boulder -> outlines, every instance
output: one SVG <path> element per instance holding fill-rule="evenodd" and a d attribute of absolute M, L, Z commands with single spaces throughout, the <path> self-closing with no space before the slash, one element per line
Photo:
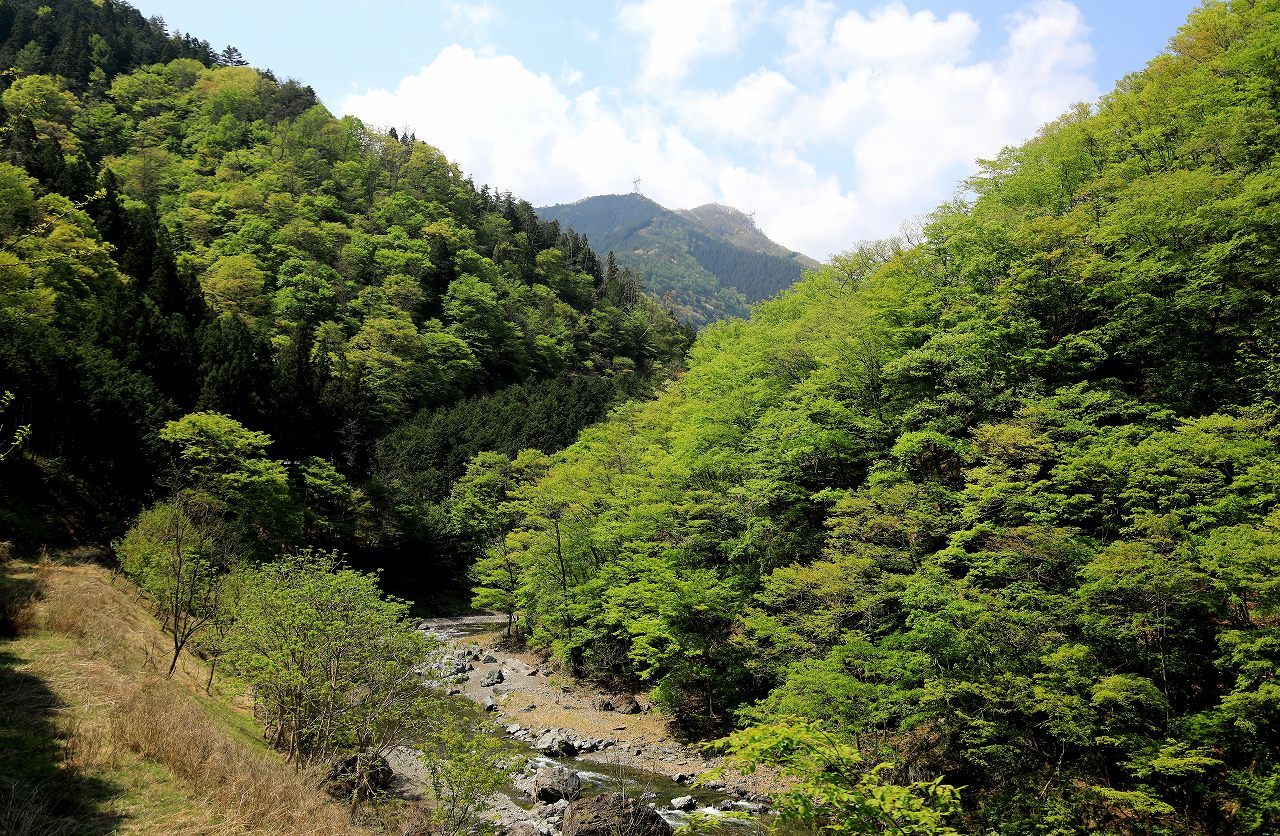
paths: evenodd
<path fill-rule="evenodd" d="M 594 710 L 605 712 L 613 711 L 615 707 L 613 702 L 607 697 L 599 697 L 592 700 L 592 706 Z"/>
<path fill-rule="evenodd" d="M 614 710 L 625 715 L 633 715 L 641 713 L 641 708 L 638 702 L 632 697 L 625 697 L 614 705 Z"/>
<path fill-rule="evenodd" d="M 653 808 L 632 799 L 621 793 L 614 792 L 577 800 L 570 804 L 565 813 L 561 836 L 672 836 L 673 829 Z"/>
<path fill-rule="evenodd" d="M 486 664 L 491 664 L 499 662 L 498 658 L 491 653 L 487 653 L 479 660 Z"/>
<path fill-rule="evenodd" d="M 502 831 L 505 836 L 544 836 L 545 831 L 532 822 L 526 821 L 519 821 L 508 826 Z"/>
<path fill-rule="evenodd" d="M 553 729 L 544 733 L 534 742 L 533 747 L 540 752 L 548 755 L 569 757 L 577 754 L 577 748 L 570 739 L 562 730 Z"/>
<path fill-rule="evenodd" d="M 673 809 L 684 811 L 692 811 L 696 806 L 696 800 L 691 796 L 687 795 L 674 798 L 671 800 L 670 805 Z"/>
<path fill-rule="evenodd" d="M 504 681 L 504 675 L 502 669 L 498 668 L 487 672 L 481 677 L 480 684 L 481 687 L 490 687 L 498 685 Z"/>
<path fill-rule="evenodd" d="M 562 800 L 573 801 L 581 794 L 582 782 L 577 773 L 565 767 L 557 766 L 543 766 L 538 769 L 534 776 L 532 788 L 532 795 L 536 800 L 548 803 L 552 803 Z"/>
<path fill-rule="evenodd" d="M 496 701 L 491 698 L 486 698 L 482 704 L 483 710 L 486 712 L 496 712 L 499 706 Z"/>

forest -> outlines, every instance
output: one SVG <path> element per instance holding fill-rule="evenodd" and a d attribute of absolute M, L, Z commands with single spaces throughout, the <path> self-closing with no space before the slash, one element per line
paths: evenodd
<path fill-rule="evenodd" d="M 387 758 L 406 745 L 422 748 L 435 803 L 418 829 L 386 819 L 384 832 L 463 833 L 484 829 L 476 808 L 505 778 L 506 754 L 481 731 L 449 725 L 424 667 L 443 651 L 414 619 L 470 608 L 505 617 L 511 645 L 576 687 L 648 696 L 674 736 L 721 754 L 725 768 L 774 770 L 773 810 L 786 833 L 1045 834 L 1270 834 L 1280 829 L 1280 2 L 1208 0 L 1158 56 L 1094 105 L 1082 104 L 980 166 L 949 201 L 894 239 L 857 243 L 780 293 L 756 281 L 750 316 L 710 324 L 695 337 L 687 312 L 647 296 L 643 276 L 511 193 L 481 185 L 416 135 L 333 116 L 304 83 L 249 67 L 234 46 L 219 50 L 115 0 L 4 0 L 0 23 L 0 255 L 0 639 L 33 643 L 48 630 L 88 646 L 107 621 L 58 632 L 54 593 L 89 576 L 50 567 L 50 552 L 89 548 L 109 570 L 109 612 L 131 612 L 115 581 L 133 584 L 168 643 L 146 653 L 153 684 L 207 673 L 202 707 L 230 688 L 274 754 L 254 770 L 318 770 L 361 828 Z M 9 775 L 0 759 L 0 815 L 53 778 Z M 65 832 L 86 808 L 62 799 L 38 832 Z M 710 238 L 701 244 L 726 274 L 755 268 Z M 11 683 L 12 652 L 2 650 L 0 684 Z M 0 742 L 31 742 L 2 721 Z M 24 710 L 0 689 L 0 714 Z"/>
<path fill-rule="evenodd" d="M 643 684 L 693 736 L 728 738 L 744 755 L 794 758 L 808 780 L 807 816 L 852 816 L 857 798 L 815 790 L 852 762 L 875 785 L 911 788 L 924 805 L 949 809 L 952 828 L 971 833 L 1268 833 L 1280 828 L 1280 596 L 1280 416 L 1275 399 L 1279 381 L 1280 7 L 1265 0 L 1235 0 L 1199 9 L 1164 53 L 1093 107 L 1081 106 L 981 167 L 958 198 L 898 239 L 855 246 L 742 320 L 707 327 L 691 349 L 688 373 L 654 400 L 623 405 L 537 473 L 499 459 L 477 460 L 459 489 L 502 527 L 478 569 L 477 605 L 510 608 L 524 617 L 525 640 L 589 680 Z M 932 780 L 958 789 L 958 799 L 938 796 Z"/>
<path fill-rule="evenodd" d="M 172 37 L 125 5 L 68 2 L 46 12 L 7 2 L 12 41 L 25 36 L 29 65 L 6 81 L 3 241 L 2 389 L 13 394 L 9 418 L 38 428 L 4 481 L 3 519 L 19 547 L 93 538 L 108 543 L 143 505 L 166 492 L 176 449 L 160 437 L 164 425 L 185 415 L 205 414 L 210 444 L 232 443 L 218 433 L 263 433 L 267 440 L 256 450 L 284 468 L 274 545 L 325 545 L 375 557 L 442 538 L 434 510 L 473 451 L 519 446 L 555 450 L 622 396 L 636 394 L 680 360 L 689 332 L 637 290 L 638 277 L 604 264 L 578 234 L 538 220 L 527 202 L 474 185 L 436 150 L 421 142 L 331 116 L 306 87 L 227 60 L 190 36 Z M 405 447 L 446 424 L 457 428 L 445 462 L 404 457 Z M 510 429 L 510 401 L 547 418 Z M 321 539 L 299 520 L 313 514 L 330 515 Z M 115 46 L 76 51 L 86 29 Z M 307 509 L 307 498 L 324 494 L 328 510 Z"/>

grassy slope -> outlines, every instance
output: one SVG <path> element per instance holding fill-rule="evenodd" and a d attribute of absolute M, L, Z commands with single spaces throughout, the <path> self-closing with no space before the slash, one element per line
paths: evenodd
<path fill-rule="evenodd" d="M 370 832 L 351 824 L 344 810 L 323 796 L 265 746 L 241 686 L 221 679 L 210 697 L 203 692 L 209 669 L 200 661 L 185 655 L 173 680 L 164 680 L 169 642 L 132 586 L 92 563 L 8 563 L 0 580 L 10 635 L 0 640 L 0 833 L 277 834 L 330 834 Z"/>

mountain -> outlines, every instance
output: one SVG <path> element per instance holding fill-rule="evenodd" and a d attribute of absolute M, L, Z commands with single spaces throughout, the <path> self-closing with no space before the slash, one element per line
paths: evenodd
<path fill-rule="evenodd" d="M 805 270 L 819 266 L 815 260 L 773 242 L 757 228 L 750 216 L 734 208 L 714 203 L 687 210 L 671 211 L 641 194 L 591 196 L 572 203 L 538 208 L 537 213 L 545 221 L 554 221 L 586 237 L 598 252 L 613 251 L 619 265 L 642 273 L 647 291 L 667 304 L 680 318 L 699 326 L 732 316 L 745 316 L 751 304 L 772 297 L 799 279 Z"/>
<path fill-rule="evenodd" d="M 817 260 L 787 248 L 767 237 L 756 225 L 752 216 L 733 207 L 717 203 L 709 203 L 692 209 L 675 211 L 682 216 L 732 244 L 738 247 L 755 252 L 801 262 L 807 270 L 821 265 Z"/>

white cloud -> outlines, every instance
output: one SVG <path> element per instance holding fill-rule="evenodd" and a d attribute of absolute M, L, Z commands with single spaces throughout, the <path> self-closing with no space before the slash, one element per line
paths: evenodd
<path fill-rule="evenodd" d="M 559 79 L 561 83 L 568 87 L 574 87 L 579 85 L 583 82 L 584 76 L 583 72 L 572 67 L 571 67 L 567 61 L 563 62 L 561 71 L 559 75 Z"/>
<path fill-rule="evenodd" d="M 447 14 L 446 24 L 452 29 L 471 36 L 479 36 L 491 25 L 503 19 L 503 13 L 488 0 L 477 2 L 461 2 L 461 0 L 445 0 L 444 7 Z"/>
<path fill-rule="evenodd" d="M 596 88 L 570 97 L 547 75 L 533 73 L 514 57 L 485 55 L 457 45 L 448 47 L 418 74 L 402 80 L 394 91 L 376 90 L 348 97 L 342 109 L 376 125 L 408 124 L 421 137 L 440 148 L 480 182 L 486 182 L 539 203 L 564 202 L 592 194 L 628 191 L 632 177 L 643 176 L 646 194 L 675 206 L 708 201 L 715 195 L 712 161 L 686 138 L 679 127 L 666 123 L 655 111 L 642 107 L 623 107 Z"/>
<path fill-rule="evenodd" d="M 784 61 L 788 63 L 806 64 L 812 61 L 812 57 L 821 53 L 828 47 L 828 31 L 836 10 L 834 4 L 825 0 L 806 0 L 802 6 L 791 6 L 783 8 L 775 15 L 775 19 L 789 49 Z"/>
<path fill-rule="evenodd" d="M 811 1 L 785 9 L 779 17 L 790 50 L 783 62 L 798 74 L 809 73 L 809 81 L 782 122 L 803 127 L 804 135 L 793 140 L 794 147 L 818 147 L 842 174 L 841 183 L 858 198 L 857 237 L 892 235 L 902 220 L 921 213 L 947 197 L 957 181 L 971 171 L 976 158 L 990 155 L 1027 137 L 1074 102 L 1093 99 L 1098 93 L 1088 74 L 1094 58 L 1079 10 L 1066 0 L 1038 0 L 1009 18 L 1006 43 L 997 55 L 982 61 L 971 58 L 979 30 L 973 17 L 959 12 L 941 18 L 927 11 L 910 13 L 897 1 L 865 15 L 852 11 L 838 17 L 829 3 Z M 814 232 L 808 245 L 818 252 L 841 248 L 842 244 Z"/>
<path fill-rule="evenodd" d="M 856 66 L 875 65 L 912 66 L 927 62 L 932 64 L 949 63 L 965 59 L 979 32 L 978 22 L 965 12 L 954 12 L 941 20 L 928 10 L 911 13 L 899 2 L 894 2 L 864 17 L 856 11 L 848 13 L 835 21 L 829 47 L 820 54 L 834 66 Z"/>
<path fill-rule="evenodd" d="M 645 194 L 675 209 L 715 200 L 756 212 L 764 232 L 787 246 L 822 258 L 859 240 L 893 234 L 902 222 L 944 201 L 978 159 L 1025 138 L 1073 103 L 1097 96 L 1089 75 L 1093 57 L 1082 15 L 1068 0 L 1034 0 L 1004 21 L 1004 38 L 997 50 L 977 55 L 979 23 L 961 11 L 941 16 L 893 2 L 867 13 L 841 12 L 826 0 L 808 0 L 775 13 L 775 54 L 721 89 L 690 89 L 678 84 L 698 58 L 740 46 L 756 8 L 722 0 L 701 3 L 648 0 L 623 7 L 622 21 L 647 36 L 640 88 L 600 87 L 565 63 L 557 78 L 531 71 L 517 58 L 451 46 L 394 89 L 349 96 L 342 109 L 375 124 L 408 125 L 477 178 L 543 205 L 595 194 L 630 191 L 632 178 L 640 175 Z"/>
<path fill-rule="evenodd" d="M 674 100 L 685 123 L 700 125 L 717 134 L 719 138 L 763 144 L 775 144 L 784 140 L 790 134 L 786 129 L 779 130 L 778 117 L 795 97 L 797 89 L 787 78 L 775 71 L 760 69 L 740 79 L 733 87 L 723 94 L 703 91 L 687 94 Z"/>
<path fill-rule="evenodd" d="M 679 82 L 684 78 L 695 61 L 705 56 L 724 55 L 734 51 L 748 28 L 752 16 L 740 0 L 643 0 L 624 5 L 620 11 L 619 18 L 623 28 L 637 33 L 646 39 L 641 81 L 645 85 L 655 86 Z"/>

